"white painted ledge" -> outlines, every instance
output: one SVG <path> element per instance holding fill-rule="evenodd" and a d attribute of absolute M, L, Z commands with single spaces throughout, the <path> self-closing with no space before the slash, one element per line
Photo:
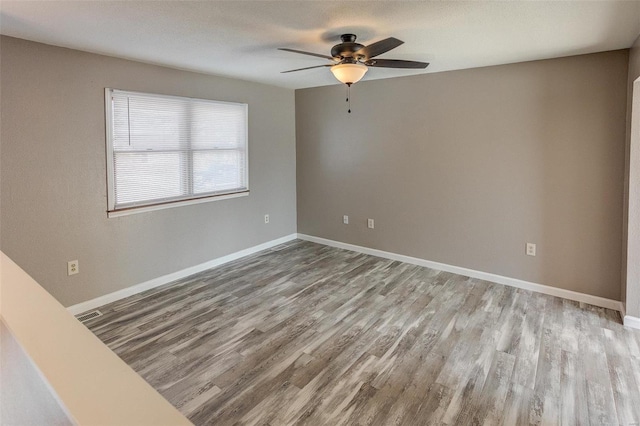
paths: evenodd
<path fill-rule="evenodd" d="M 10 332 L 37 369 L 73 422 L 80 425 L 155 425 L 191 425 L 189 421 L 74 317 L 58 302 L 10 259 L 0 251 L 0 316 Z"/>
<path fill-rule="evenodd" d="M 505 285 L 585 303 L 622 312 L 622 303 L 618 301 L 573 291 L 526 281 L 494 274 L 427 260 L 365 247 L 308 235 L 304 234 L 298 234 L 299 239 L 348 250 L 426 267 L 493 282 Z"/>
<path fill-rule="evenodd" d="M 189 276 L 244 257 L 275 246 L 281 244 L 291 241 L 297 238 L 297 234 L 291 234 L 286 236 L 273 240 L 215 259 L 172 273 L 111 293 L 68 307 L 68 311 L 74 315 L 93 309 L 142 292 Z"/>

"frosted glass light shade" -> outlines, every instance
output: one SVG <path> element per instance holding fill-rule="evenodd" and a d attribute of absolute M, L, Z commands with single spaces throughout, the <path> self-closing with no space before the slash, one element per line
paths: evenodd
<path fill-rule="evenodd" d="M 357 82 L 363 78 L 368 69 L 366 65 L 351 63 L 345 63 L 343 64 L 339 64 L 331 67 L 331 71 L 336 78 L 336 79 L 345 84 L 352 84 Z"/>

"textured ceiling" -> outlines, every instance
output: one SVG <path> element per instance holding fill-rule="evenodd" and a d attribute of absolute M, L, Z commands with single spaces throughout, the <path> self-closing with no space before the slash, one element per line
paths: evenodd
<path fill-rule="evenodd" d="M 328 54 L 331 46 L 338 43 L 340 33 L 357 33 L 359 42 L 366 44 L 391 36 L 404 40 L 406 44 L 379 57 L 431 62 L 427 70 L 372 69 L 364 76 L 367 80 L 517 62 L 626 48 L 631 45 L 640 32 L 640 1 L 506 1 L 498 2 L 470 1 L 409 2 L 389 1 L 336 2 L 328 1 L 5 1 L 0 2 L 0 33 L 39 42 L 184 69 L 261 82 L 289 88 L 303 88 L 337 83 L 327 67 L 283 75 L 280 71 L 326 63 L 323 59 L 278 51 L 277 46 Z"/>

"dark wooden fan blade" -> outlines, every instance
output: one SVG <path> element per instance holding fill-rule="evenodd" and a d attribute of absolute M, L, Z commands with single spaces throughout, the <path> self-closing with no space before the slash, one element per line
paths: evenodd
<path fill-rule="evenodd" d="M 278 50 L 302 54 L 312 56 L 333 60 L 331 56 L 313 53 L 311 52 L 302 51 L 293 49 L 285 48 L 278 48 Z"/>
<path fill-rule="evenodd" d="M 366 63 L 367 66 L 376 67 L 394 68 L 415 69 L 423 69 L 427 67 L 429 63 L 422 62 L 401 60 L 385 59 L 376 59 Z"/>
<path fill-rule="evenodd" d="M 389 38 L 376 42 L 365 47 L 357 51 L 358 55 L 362 54 L 367 59 L 372 58 L 389 51 L 399 46 L 405 42 L 400 40 L 393 37 L 389 37 Z"/>
<path fill-rule="evenodd" d="M 325 67 L 330 67 L 334 65 L 332 65 L 326 64 L 328 65 L 321 65 L 308 67 L 297 69 L 290 70 L 286 71 L 282 71 L 281 73 L 287 73 L 305 70 L 316 68 Z"/>

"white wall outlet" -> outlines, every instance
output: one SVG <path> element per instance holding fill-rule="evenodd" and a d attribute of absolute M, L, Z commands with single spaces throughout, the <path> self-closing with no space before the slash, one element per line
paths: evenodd
<path fill-rule="evenodd" d="M 269 214 L 265 214 L 264 219 L 264 223 L 267 224 L 270 222 Z"/>
<path fill-rule="evenodd" d="M 79 273 L 79 264 L 78 260 L 71 260 L 73 261 L 69 261 L 67 265 L 68 269 L 67 268 L 68 276 L 74 275 Z"/>
<path fill-rule="evenodd" d="M 349 219 L 348 215 L 344 215 L 343 218 L 343 224 L 349 224 Z"/>
<path fill-rule="evenodd" d="M 532 256 L 536 256 L 536 244 L 532 243 L 526 243 L 526 255 Z"/>
<path fill-rule="evenodd" d="M 374 219 L 368 219 L 367 221 L 367 225 L 369 229 L 374 229 Z"/>

